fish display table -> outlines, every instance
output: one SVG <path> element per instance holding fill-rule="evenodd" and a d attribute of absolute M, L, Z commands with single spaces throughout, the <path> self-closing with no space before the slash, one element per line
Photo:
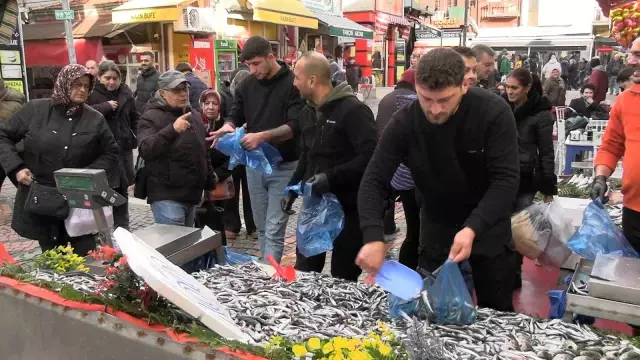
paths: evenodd
<path fill-rule="evenodd" d="M 609 255 L 599 255 L 594 262 L 584 259 L 579 261 L 573 276 L 572 282 L 567 293 L 566 316 L 571 316 L 573 313 L 621 322 L 640 326 L 640 259 L 621 258 Z"/>

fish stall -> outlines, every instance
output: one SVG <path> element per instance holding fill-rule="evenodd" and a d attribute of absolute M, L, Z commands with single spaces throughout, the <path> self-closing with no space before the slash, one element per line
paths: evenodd
<path fill-rule="evenodd" d="M 233 265 L 220 265 L 188 275 L 130 232 L 120 229 L 114 233 L 124 255 L 102 250 L 97 257 L 105 260 L 105 274 L 94 274 L 78 269 L 60 272 L 43 268 L 22 269 L 19 264 L 4 263 L 0 268 L 0 344 L 4 359 L 112 359 L 116 357 L 142 359 L 256 359 L 260 358 L 281 359 L 542 359 L 554 360 L 639 359 L 640 351 L 628 341 L 611 334 L 603 334 L 590 327 L 556 320 L 537 319 L 523 314 L 507 313 L 482 308 L 473 310 L 475 321 L 468 325 L 450 325 L 434 322 L 423 313 L 430 307 L 427 296 L 422 295 L 418 311 L 411 315 L 402 312 L 399 318 L 389 317 L 389 295 L 379 286 L 347 281 L 316 273 L 298 273 L 295 280 L 290 282 L 273 276 L 273 270 L 255 262 Z M 457 304 L 453 304 L 451 311 L 454 318 Z"/>

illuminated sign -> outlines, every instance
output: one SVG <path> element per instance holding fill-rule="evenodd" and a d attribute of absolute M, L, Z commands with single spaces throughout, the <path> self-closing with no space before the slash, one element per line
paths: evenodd
<path fill-rule="evenodd" d="M 128 10 L 114 10 L 112 13 L 112 23 L 117 24 L 129 24 L 151 22 L 163 22 L 176 21 L 181 18 L 181 11 L 176 7 L 171 7 L 167 8 L 151 8 Z"/>

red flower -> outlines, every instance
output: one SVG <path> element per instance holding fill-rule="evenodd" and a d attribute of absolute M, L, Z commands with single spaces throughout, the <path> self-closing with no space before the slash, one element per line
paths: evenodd
<path fill-rule="evenodd" d="M 119 261 L 119 266 L 122 267 L 127 266 L 128 264 L 128 262 L 126 256 L 123 255 L 119 260 L 118 263 Z"/>

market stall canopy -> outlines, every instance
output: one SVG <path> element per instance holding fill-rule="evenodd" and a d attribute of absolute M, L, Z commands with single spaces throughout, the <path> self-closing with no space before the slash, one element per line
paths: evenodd
<path fill-rule="evenodd" d="M 117 7 L 112 10 L 112 22 L 115 24 L 129 24 L 149 22 L 171 22 L 179 20 L 183 15 L 180 6 L 194 1 L 192 0 L 131 0 Z"/>
<path fill-rule="evenodd" d="M 63 67 L 69 63 L 67 44 L 65 39 L 48 39 L 50 40 L 30 41 L 26 41 L 24 49 L 27 67 Z M 74 39 L 74 46 L 77 58 L 77 63 L 84 64 L 89 60 L 99 61 L 104 55 L 101 38 L 91 38 L 89 39 Z"/>
<path fill-rule="evenodd" d="M 73 38 L 83 38 L 102 37 L 111 38 L 131 28 L 136 25 L 113 24 L 110 19 L 90 18 L 85 19 L 72 23 Z M 65 39 L 65 33 L 64 22 L 58 21 L 57 22 L 37 23 L 23 25 L 23 40 L 26 41 L 56 39 Z"/>
<path fill-rule="evenodd" d="M 318 11 L 312 11 L 316 14 L 319 21 L 325 24 L 329 27 L 329 35 L 338 37 L 342 37 L 366 39 L 373 39 L 373 30 L 370 29 L 344 17 L 332 13 L 316 10 Z"/>
<path fill-rule="evenodd" d="M 253 10 L 253 20 L 283 25 L 296 26 L 305 28 L 318 29 L 318 19 L 315 14 L 304 6 L 300 0 L 249 0 L 248 3 L 250 3 Z"/>

